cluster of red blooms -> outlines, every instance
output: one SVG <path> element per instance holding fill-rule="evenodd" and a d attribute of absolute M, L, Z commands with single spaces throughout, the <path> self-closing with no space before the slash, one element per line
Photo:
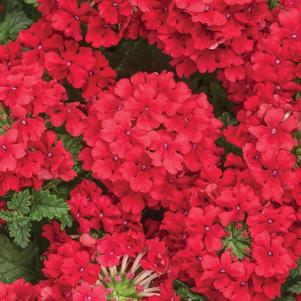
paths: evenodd
<path fill-rule="evenodd" d="M 45 256 L 44 267 L 42 271 L 46 279 L 34 286 L 21 279 L 10 285 L 0 284 L 0 294 L 1 300 L 10 301 L 20 300 L 33 301 L 96 301 L 119 300 L 139 300 L 152 296 L 150 300 L 156 301 L 160 291 L 160 282 L 156 279 L 165 274 L 169 260 L 164 242 L 157 238 L 151 239 L 146 239 L 143 233 L 131 231 L 120 233 L 108 234 L 98 240 L 87 234 L 82 234 L 77 241 L 61 231 L 58 223 L 54 222 L 45 226 L 42 235 L 49 240 L 50 244 Z"/>
<path fill-rule="evenodd" d="M 221 173 L 216 165 L 220 160 L 220 151 L 214 143 L 221 134 L 221 122 L 215 118 L 204 94 L 192 95 L 185 83 L 175 83 L 172 73 L 150 74 L 138 73 L 129 79 L 123 79 L 117 82 L 110 90 L 101 92 L 92 103 L 88 114 L 87 127 L 83 136 L 89 147 L 83 149 L 79 156 L 83 163 L 83 168 L 92 171 L 94 177 L 102 181 L 121 201 L 123 210 L 127 212 L 140 213 L 146 206 L 151 207 L 163 206 L 172 210 L 177 210 L 185 206 L 185 190 L 194 185 L 196 179 L 201 175 L 201 178 L 214 179 Z"/>
<path fill-rule="evenodd" d="M 205 295 L 211 301 L 269 301 L 280 295 L 280 289 L 301 255 L 301 209 L 300 130 L 301 108 L 297 93 L 300 89 L 301 65 L 301 6 L 294 0 L 284 0 L 272 11 L 265 0 L 102 0 L 88 1 L 60 0 L 38 0 L 42 19 L 21 33 L 16 41 L 0 47 L 0 120 L 5 122 L 4 133 L 0 135 L 0 195 L 30 186 L 39 189 L 46 180 L 57 179 L 68 181 L 76 177 L 72 155 L 64 147 L 57 129 L 63 126 L 69 135 L 83 138 L 84 146 L 79 155 L 83 168 L 106 187 L 103 191 L 93 180 L 84 180 L 71 191 L 68 202 L 73 218 L 78 224 L 79 237 L 67 235 L 55 222 L 44 227 L 44 235 L 51 243 L 45 254 L 43 273 L 46 279 L 33 286 L 21 280 L 10 285 L 0 284 L 0 300 L 79 301 L 124 300 L 179 301 L 171 284 L 176 278 L 188 283 L 195 292 Z M 196 71 L 202 73 L 216 71 L 233 104 L 238 124 L 222 129 L 223 125 L 215 116 L 205 94 L 192 94 L 186 84 L 175 81 L 172 73 L 137 73 L 129 79 L 115 81 L 116 75 L 99 48 L 117 45 L 122 38 L 133 39 L 141 36 L 170 55 L 179 76 L 189 76 Z M 230 152 L 222 163 L 223 149 L 216 146 L 215 141 L 222 136 L 242 150 L 242 157 Z M 224 244 L 233 238 L 233 231 L 239 232 L 245 246 L 240 255 L 235 252 L 235 242 Z M 145 209 L 164 214 L 162 221 L 143 216 Z M 79 89 L 81 97 L 69 100 L 69 89 Z M 103 233 L 103 238 L 94 238 L 90 235 Z"/>

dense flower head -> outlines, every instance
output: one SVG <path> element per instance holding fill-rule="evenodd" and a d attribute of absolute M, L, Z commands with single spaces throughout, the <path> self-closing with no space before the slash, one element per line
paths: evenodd
<path fill-rule="evenodd" d="M 184 196 L 178 183 L 183 179 L 188 186 L 198 173 L 202 177 L 211 176 L 211 169 L 217 169 L 220 151 L 214 143 L 220 134 L 221 123 L 213 115 L 212 110 L 204 94 L 193 95 L 184 83 L 175 83 L 171 73 L 164 72 L 160 74 L 137 73 L 130 79 L 122 79 L 109 91 L 102 92 L 92 105 L 89 113 L 100 121 L 99 133 L 92 142 L 86 140 L 90 147 L 85 149 L 81 152 L 80 157 L 84 162 L 84 168 L 91 170 L 94 176 L 110 185 L 112 191 L 120 197 L 122 203 L 127 202 L 126 196 L 130 190 L 143 197 L 144 201 L 150 206 L 160 200 L 163 203 L 168 194 L 178 192 L 182 197 L 169 206 L 180 206 Z M 134 211 L 139 210 L 133 201 L 130 207 Z M 166 187 L 166 179 L 171 187 Z M 88 163 L 92 158 L 93 164 Z M 120 190 L 121 184 L 125 188 Z"/>
<path fill-rule="evenodd" d="M 54 249 L 47 253 L 47 259 L 45 260 L 43 273 L 49 280 L 41 283 L 40 299 L 44 296 L 55 298 L 57 294 L 54 290 L 59 290 L 63 295 L 73 298 L 69 300 L 95 300 L 93 299 L 85 299 L 85 296 L 90 296 L 99 300 L 129 300 L 125 298 L 132 298 L 131 300 L 140 300 L 144 297 L 148 297 L 159 294 L 159 287 L 154 287 L 152 283 L 165 274 L 168 266 L 169 261 L 166 252 L 165 244 L 157 239 L 146 240 L 143 234 L 130 231 L 131 232 L 115 233 L 112 235 L 106 235 L 102 238 L 96 239 L 88 234 L 81 235 L 78 240 L 70 237 L 63 232 L 56 234 L 61 236 L 61 243 Z M 47 233 L 52 229 L 48 226 L 44 231 L 44 236 L 51 240 L 50 242 L 53 246 L 55 237 L 50 237 Z M 66 290 L 65 293 L 61 290 Z"/>

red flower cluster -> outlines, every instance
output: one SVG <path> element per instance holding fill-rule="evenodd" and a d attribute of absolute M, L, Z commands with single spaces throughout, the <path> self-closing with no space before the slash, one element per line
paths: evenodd
<path fill-rule="evenodd" d="M 151 285 L 157 281 L 155 279 L 164 275 L 168 267 L 169 261 L 164 243 L 157 239 L 147 240 L 141 232 L 136 233 L 132 231 L 107 235 L 100 239 L 96 239 L 87 234 L 83 234 L 78 241 L 71 238 L 65 232 L 61 232 L 57 223 L 51 225 L 45 226 L 43 235 L 50 240 L 50 249 L 47 255 L 47 259 L 44 263 L 43 273 L 48 279 L 40 282 L 36 289 L 36 296 L 37 300 L 54 301 L 65 301 L 69 300 L 80 301 L 91 300 L 95 301 L 118 300 L 124 298 L 130 290 L 133 294 L 127 296 L 133 300 L 157 294 L 159 288 Z"/>
<path fill-rule="evenodd" d="M 45 226 L 43 235 L 51 242 L 45 254 L 43 273 L 46 279 L 33 286 L 20 280 L 10 285 L 0 283 L 0 296 L 4 300 L 75 301 L 130 300 L 180 300 L 171 286 L 174 279 L 179 279 L 189 284 L 195 292 L 203 294 L 211 301 L 268 301 L 280 296 L 280 289 L 301 255 L 301 209 L 300 130 L 301 108 L 299 99 L 301 68 L 301 5 L 293 1 L 283 1 L 271 12 L 266 0 L 98 0 L 93 1 L 53 0 L 38 0 L 42 18 L 27 30 L 21 32 L 16 42 L 0 47 L 0 119 L 3 132 L 0 136 L 0 195 L 31 186 L 39 190 L 47 180 L 56 179 L 68 181 L 76 177 L 74 159 L 61 142 L 61 130 L 71 137 L 82 137 L 84 146 L 79 155 L 83 170 L 90 171 L 95 181 L 84 179 L 71 190 L 68 202 L 73 219 L 77 222 L 79 235 L 73 236 L 61 231 L 57 222 Z M 188 76 L 197 71 L 203 73 L 218 70 L 218 76 L 232 101 L 237 123 L 222 130 L 222 122 L 216 118 L 205 94 L 193 94 L 185 83 L 176 81 L 172 73 L 138 73 L 128 79 L 115 80 L 117 75 L 99 49 L 116 45 L 122 38 L 135 39 L 141 36 L 170 55 L 179 76 Z M 221 136 L 241 150 L 241 156 L 231 152 L 224 157 L 224 150 L 214 143 Z M 156 218 L 144 214 L 151 211 L 163 216 Z"/>
<path fill-rule="evenodd" d="M 184 83 L 175 83 L 172 73 L 164 72 L 160 74 L 150 74 L 138 73 L 130 79 L 122 79 L 108 91 L 104 91 L 92 102 L 88 116 L 88 126 L 83 136 L 89 147 L 82 150 L 79 157 L 84 162 L 83 167 L 92 171 L 94 177 L 103 181 L 112 192 L 121 199 L 122 209 L 128 212 L 139 213 L 145 206 L 154 207 L 161 205 L 175 210 L 185 206 L 185 189 L 192 186 L 197 176 L 207 179 L 216 179 L 220 176 L 220 172 L 216 166 L 220 159 L 218 155 L 221 153 L 214 142 L 220 135 L 221 122 L 214 118 L 211 107 L 204 94 L 193 95 Z M 94 132 L 97 125 L 97 133 Z"/>

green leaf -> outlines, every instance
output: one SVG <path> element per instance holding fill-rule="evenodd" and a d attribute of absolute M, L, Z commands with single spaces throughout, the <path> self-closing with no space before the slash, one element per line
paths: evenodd
<path fill-rule="evenodd" d="M 275 301 L 295 301 L 296 299 L 292 296 L 283 296 L 281 297 L 274 300 Z"/>
<path fill-rule="evenodd" d="M 62 228 L 72 225 L 72 220 L 69 214 L 69 207 L 67 203 L 65 203 L 63 198 L 51 193 L 47 190 L 33 191 L 33 192 L 27 189 L 21 192 L 14 193 L 7 202 L 8 210 L 0 210 L 0 218 L 6 221 L 6 226 L 9 233 L 17 245 L 23 248 L 27 246 L 30 242 L 32 223 L 34 221 L 40 221 L 44 219 L 52 220 L 54 219 L 60 220 Z"/>
<path fill-rule="evenodd" d="M 6 130 L 10 127 L 11 123 L 9 111 L 3 104 L 0 104 L 0 135 L 6 132 Z"/>
<path fill-rule="evenodd" d="M 216 79 L 209 83 L 209 99 L 213 106 L 214 106 L 214 110 L 215 116 L 219 116 L 226 110 L 230 107 L 231 107 L 231 103 L 229 102 L 227 98 L 227 94 L 221 83 Z"/>
<path fill-rule="evenodd" d="M 14 217 L 13 213 L 9 211 L 5 210 L 1 210 L 0 213 L 0 219 L 4 220 L 8 222 L 12 220 Z"/>
<path fill-rule="evenodd" d="M 70 215 L 71 214 L 66 214 L 62 216 L 61 216 L 60 220 L 61 224 L 61 228 L 64 229 L 67 227 L 71 227 L 72 225 L 72 219 Z"/>
<path fill-rule="evenodd" d="M 250 249 L 251 243 L 251 239 L 249 234 L 247 230 L 243 227 L 241 229 L 237 227 L 235 223 L 231 224 L 226 228 L 227 236 L 223 237 L 222 241 L 223 245 L 223 250 L 225 250 L 230 249 L 233 255 L 237 257 L 240 261 L 241 260 L 248 255 Z"/>
<path fill-rule="evenodd" d="M 8 42 L 9 41 L 14 40 L 17 38 L 19 31 L 28 27 L 32 22 L 26 15 L 23 11 L 13 10 L 15 11 L 7 12 L 5 16 L 3 22 L 0 23 L 0 44 L 4 44 Z"/>
<path fill-rule="evenodd" d="M 0 281 L 7 283 L 10 283 L 20 278 L 24 278 L 26 280 L 31 282 L 35 282 L 39 278 L 39 274 L 33 269 L 37 260 L 38 249 L 30 245 L 25 249 L 21 249 L 13 244 L 4 234 L 0 234 Z"/>
<path fill-rule="evenodd" d="M 37 0 L 23 0 L 25 3 L 33 6 L 36 7 L 38 6 Z"/>
<path fill-rule="evenodd" d="M 223 123 L 225 129 L 226 128 L 230 125 L 237 125 L 238 123 L 235 119 L 231 114 L 232 113 L 227 112 L 224 112 L 224 114 L 223 112 L 219 118 Z"/>
<path fill-rule="evenodd" d="M 23 191 L 18 193 L 14 193 L 14 194 L 11 200 L 7 202 L 7 205 L 8 209 L 12 210 L 24 215 L 28 215 L 30 211 L 31 200 L 32 198 L 30 191 L 27 189 Z"/>
<path fill-rule="evenodd" d="M 300 294 L 301 292 L 301 280 L 299 280 L 290 287 L 289 286 L 288 291 L 294 294 Z"/>
<path fill-rule="evenodd" d="M 297 268 L 291 271 L 290 274 L 290 278 L 296 279 L 294 278 L 300 277 L 301 279 L 301 258 L 299 258 L 298 263 L 298 264 Z"/>
<path fill-rule="evenodd" d="M 31 202 L 30 201 L 32 197 L 29 190 L 25 190 L 18 193 L 14 193 L 11 199 L 7 202 L 7 206 L 10 211 L 6 210 L 0 211 L 0 218 L 5 220 L 7 223 L 6 225 L 10 235 L 13 239 L 15 243 L 19 246 L 23 248 L 27 246 L 30 241 L 31 223 L 27 215 L 29 214 Z"/>
<path fill-rule="evenodd" d="M 173 286 L 175 291 L 178 296 L 180 296 L 182 301 L 206 301 L 206 298 L 203 296 L 199 294 L 192 292 L 190 287 L 185 283 L 184 283 L 179 280 L 175 280 L 173 283 Z"/>
<path fill-rule="evenodd" d="M 282 294 L 280 295 L 285 296 L 291 296 L 289 295 L 301 293 L 301 258 L 299 258 L 298 263 L 298 265 L 296 269 L 290 271 L 290 275 L 286 280 L 286 281 L 282 286 L 282 290 L 281 288 Z M 277 301 L 282 301 L 282 299 L 277 299 Z M 289 299 L 285 299 L 285 301 L 287 300 L 291 300 Z"/>
<path fill-rule="evenodd" d="M 13 239 L 16 244 L 22 248 L 24 248 L 29 245 L 30 241 L 31 231 L 31 223 L 29 219 L 25 217 L 20 216 L 17 218 L 15 218 L 11 221 L 7 223 L 7 227 L 10 235 Z"/>
<path fill-rule="evenodd" d="M 275 8 L 278 4 L 278 0 L 269 0 L 268 3 L 269 3 L 269 7 L 271 10 Z"/>
<path fill-rule="evenodd" d="M 64 199 L 60 198 L 55 195 L 50 194 L 50 192 L 46 190 L 42 190 L 38 191 L 33 191 L 33 200 L 30 215 L 30 219 L 38 221 L 42 220 L 43 218 L 52 219 L 56 218 L 60 220 L 67 217 L 64 216 L 68 215 L 69 208 L 68 204 L 64 202 Z"/>
<path fill-rule="evenodd" d="M 146 40 L 140 38 L 134 41 L 124 39 L 115 47 L 104 49 L 103 47 L 102 51 L 110 63 L 110 65 L 118 74 L 118 78 L 127 77 L 134 75 L 137 71 L 156 72 L 160 72 L 163 70 L 172 70 L 170 63 L 169 65 L 170 58 L 166 55 L 154 45 L 150 45 Z"/>

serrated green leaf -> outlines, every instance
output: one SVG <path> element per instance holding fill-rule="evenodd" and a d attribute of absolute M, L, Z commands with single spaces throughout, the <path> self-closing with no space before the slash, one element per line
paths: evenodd
<path fill-rule="evenodd" d="M 28 27 L 32 22 L 26 15 L 23 11 L 19 10 L 20 11 L 16 10 L 6 13 L 4 20 L 0 24 L 0 44 L 4 44 L 8 42 L 9 41 L 14 40 L 17 38 L 19 31 Z"/>
<path fill-rule="evenodd" d="M 173 286 L 175 291 L 178 296 L 180 296 L 182 301 L 206 301 L 206 298 L 203 296 L 199 294 L 192 292 L 190 287 L 185 283 L 180 281 L 181 280 L 176 280 L 173 282 Z"/>
<path fill-rule="evenodd" d="M 27 189 L 23 191 L 18 193 L 14 193 L 14 194 L 11 200 L 7 202 L 7 205 L 8 209 L 15 211 L 24 215 L 25 215 L 29 214 L 30 210 L 31 201 L 32 197 L 30 191 Z"/>
<path fill-rule="evenodd" d="M 31 191 L 27 189 L 25 190 L 11 195 L 7 202 L 8 210 L 0 210 L 0 219 L 7 221 L 6 226 L 11 238 L 12 238 L 17 245 L 23 248 L 27 246 L 30 242 L 32 223 L 34 221 L 40 221 L 45 218 L 49 220 L 56 219 L 60 221 L 62 228 L 72 225 L 72 220 L 69 214 L 69 207 L 67 203 L 65 203 L 63 198 L 51 193 L 47 190 L 43 190 L 31 192 Z M 54 184 L 57 182 L 48 184 Z"/>
<path fill-rule="evenodd" d="M 294 294 L 300 294 L 301 292 L 301 280 L 298 281 L 288 288 L 288 291 Z"/>
<path fill-rule="evenodd" d="M 7 227 L 10 235 L 13 239 L 16 244 L 22 248 L 24 248 L 29 245 L 30 241 L 31 231 L 31 223 L 29 219 L 25 217 L 20 216 L 17 218 L 15 218 L 11 221 L 7 223 Z"/>
<path fill-rule="evenodd" d="M 42 190 L 33 192 L 33 198 L 31 210 L 30 215 L 30 219 L 33 220 L 39 221 L 44 218 L 51 219 L 55 218 L 61 220 L 64 216 L 68 215 L 69 207 L 67 203 L 65 203 L 63 199 L 58 197 L 55 195 L 50 194 L 50 192 L 46 190 Z"/>
<path fill-rule="evenodd" d="M 1 210 L 0 213 L 0 219 L 7 221 L 7 222 L 12 220 L 14 217 L 13 213 L 9 211 L 5 210 Z"/>
<path fill-rule="evenodd" d="M 10 283 L 18 279 L 23 278 L 28 281 L 33 282 L 37 281 L 39 277 L 38 273 L 34 269 L 36 260 L 37 260 L 38 249 L 30 245 L 25 249 L 21 249 L 12 243 L 4 234 L 0 234 L 0 281 L 7 283 Z"/>
<path fill-rule="evenodd" d="M 71 214 L 64 214 L 66 215 L 62 215 L 60 218 L 61 226 L 62 229 L 65 229 L 67 227 L 71 227 L 72 225 L 72 219 L 70 215 Z"/>
<path fill-rule="evenodd" d="M 251 243 L 251 239 L 249 234 L 247 230 L 243 228 L 241 229 L 237 228 L 235 223 L 229 225 L 226 229 L 226 231 L 227 235 L 222 239 L 223 246 L 223 250 L 227 250 L 227 249 L 231 250 L 232 254 L 238 258 L 240 260 L 247 256 L 250 249 Z"/>
<path fill-rule="evenodd" d="M 14 193 L 11 199 L 7 202 L 7 206 L 9 210 L 0 210 L 0 218 L 7 222 L 6 226 L 10 235 L 13 239 L 15 243 L 19 246 L 23 248 L 27 246 L 30 241 L 31 223 L 27 215 L 29 214 L 31 202 L 30 201 L 32 197 L 29 190 L 25 190 L 21 192 Z"/>

